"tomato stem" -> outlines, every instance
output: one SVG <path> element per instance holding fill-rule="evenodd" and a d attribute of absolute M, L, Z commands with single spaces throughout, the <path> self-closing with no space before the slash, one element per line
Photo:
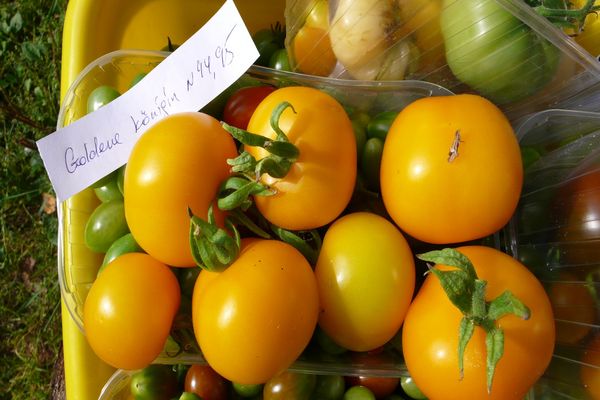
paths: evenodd
<path fill-rule="evenodd" d="M 428 265 L 430 272 L 438 278 L 449 299 L 463 314 L 459 329 L 458 352 L 459 375 L 462 380 L 464 373 L 463 366 L 464 352 L 477 326 L 482 328 L 486 333 L 486 366 L 487 386 L 488 394 L 491 390 L 495 369 L 504 351 L 504 333 L 496 324 L 497 320 L 508 314 L 512 314 L 527 320 L 531 314 L 529 308 L 510 292 L 506 291 L 491 301 L 485 300 L 487 282 L 478 278 L 475 270 L 470 260 L 457 250 L 447 248 L 442 250 L 429 252 L 417 256 L 420 260 L 457 268 L 449 270 L 441 270 Z"/>
<path fill-rule="evenodd" d="M 542 1 L 540 5 L 533 7 L 533 8 L 537 13 L 546 18 L 553 23 L 560 26 L 570 27 L 578 31 L 580 31 L 583 27 L 585 19 L 589 13 L 596 13 L 600 10 L 600 6 L 595 6 L 594 4 L 595 0 L 586 0 L 586 3 L 581 8 L 575 9 L 569 9 L 546 7 Z"/>
<path fill-rule="evenodd" d="M 458 150 L 461 140 L 460 130 L 455 131 L 455 135 L 449 151 L 448 158 L 448 162 L 450 163 L 454 161 L 458 156 L 459 155 Z"/>

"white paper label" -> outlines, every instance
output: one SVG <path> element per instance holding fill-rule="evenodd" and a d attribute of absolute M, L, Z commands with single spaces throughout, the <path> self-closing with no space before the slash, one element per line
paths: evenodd
<path fill-rule="evenodd" d="M 37 145 L 58 199 L 65 200 L 125 164 L 135 143 L 144 131 L 161 119 L 173 113 L 199 110 L 237 80 L 259 56 L 250 34 L 232 0 L 227 0 L 218 12 L 198 31 L 126 93 L 94 112 L 39 140 Z"/>

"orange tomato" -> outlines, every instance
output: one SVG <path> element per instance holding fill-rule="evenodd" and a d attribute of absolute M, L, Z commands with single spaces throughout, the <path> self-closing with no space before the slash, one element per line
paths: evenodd
<path fill-rule="evenodd" d="M 464 94 L 452 96 L 430 97 L 415 101 L 401 111 L 390 128 L 385 143 L 381 163 L 380 175 L 382 196 L 387 211 L 401 229 L 419 240 L 432 243 L 456 243 L 484 237 L 498 231 L 509 221 L 517 206 L 523 181 L 523 173 L 519 145 L 508 120 L 496 106 L 481 96 Z M 449 156 L 455 149 L 457 155 L 453 159 Z"/>
<path fill-rule="evenodd" d="M 222 376 L 239 384 L 253 384 L 264 383 L 276 374 L 288 368 L 301 353 L 309 342 L 317 322 L 319 306 L 316 282 L 312 269 L 304 257 L 293 247 L 283 242 L 272 240 L 255 240 L 244 244 L 239 256 L 225 271 L 220 273 L 203 270 L 196 281 L 192 302 L 192 316 L 195 335 L 205 358 L 213 369 Z"/>
<path fill-rule="evenodd" d="M 499 318 L 496 323 L 504 332 L 504 352 L 496 367 L 490 394 L 487 393 L 486 374 L 486 335 L 482 327 L 476 327 L 464 353 L 464 376 L 460 378 L 458 362 L 458 336 L 462 314 L 448 298 L 436 276 L 430 273 L 410 306 L 403 325 L 402 346 L 405 361 L 410 375 L 418 387 L 430 400 L 479 399 L 520 400 L 543 373 L 551 360 L 554 344 L 554 323 L 551 305 L 542 285 L 528 269 L 511 257 L 495 249 L 481 246 L 469 246 L 456 249 L 470 259 L 479 278 L 486 281 L 486 301 L 492 300 L 508 289 L 530 309 L 530 317 L 527 321 L 510 314 Z M 449 267 L 435 266 L 444 269 Z"/>
<path fill-rule="evenodd" d="M 150 364 L 161 352 L 170 332 L 172 323 L 180 303 L 180 290 L 177 279 L 169 267 L 146 254 L 140 253 L 128 253 L 118 257 L 108 264 L 92 285 L 84 304 L 83 320 L 86 337 L 92 349 L 106 363 L 115 367 L 130 370 L 143 368 Z"/>
<path fill-rule="evenodd" d="M 279 122 L 280 127 L 290 140 L 298 148 L 300 155 L 284 178 L 273 178 L 265 174 L 261 178 L 262 182 L 274 189 L 277 194 L 270 196 L 257 196 L 253 199 L 263 216 L 272 223 L 286 229 L 300 230 L 317 228 L 331 222 L 345 209 L 353 193 L 356 176 L 356 143 L 351 122 L 342 106 L 332 97 L 317 89 L 306 87 L 286 87 L 277 90 L 266 97 L 257 107 L 248 124 L 248 131 L 268 137 L 275 138 L 276 134 L 270 126 L 270 120 L 273 110 L 280 104 L 287 101 L 293 106 L 296 112 L 289 108 L 284 111 Z M 246 146 L 245 149 L 258 160 L 268 155 L 267 151 L 259 147 Z"/>
<path fill-rule="evenodd" d="M 576 275 L 569 273 L 560 273 L 556 282 L 552 282 L 548 290 L 548 294 L 552 304 L 554 315 L 556 319 L 556 341 L 561 344 L 572 345 L 578 342 L 586 336 L 591 330 L 593 325 L 596 321 L 597 312 L 596 305 L 594 298 L 587 287 L 587 283 L 577 278 Z"/>
<path fill-rule="evenodd" d="M 137 243 L 149 254 L 168 265 L 182 267 L 196 265 L 191 252 L 189 242 L 190 219 L 188 213 L 188 207 L 198 216 L 205 219 L 209 205 L 215 198 L 219 185 L 229 174 L 230 167 L 225 160 L 236 157 L 237 151 L 233 139 L 221 126 L 217 120 L 206 114 L 190 112 L 171 115 L 160 121 L 147 130 L 134 146 L 125 170 L 124 187 L 125 216 L 130 229 Z"/>
<path fill-rule="evenodd" d="M 581 381 L 584 387 L 591 397 L 592 400 L 600 400 L 600 334 L 597 334 L 588 344 L 581 360 L 583 364 L 582 364 L 580 372 Z"/>

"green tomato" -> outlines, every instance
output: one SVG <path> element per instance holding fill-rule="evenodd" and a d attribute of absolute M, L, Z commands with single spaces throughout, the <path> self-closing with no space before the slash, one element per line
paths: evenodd
<path fill-rule="evenodd" d="M 353 129 L 355 135 L 358 160 L 361 160 L 363 150 L 367 139 L 366 128 L 360 120 L 352 119 L 352 123 Z"/>
<path fill-rule="evenodd" d="M 187 296 L 191 298 L 196 280 L 202 268 L 193 267 L 191 268 L 178 268 L 179 272 L 178 274 L 178 278 L 182 294 Z"/>
<path fill-rule="evenodd" d="M 105 185 L 95 188 L 94 191 L 96 195 L 100 201 L 105 202 L 113 200 L 123 199 L 122 193 L 119 189 L 116 178 L 108 181 Z"/>
<path fill-rule="evenodd" d="M 444 0 L 440 17 L 441 29 L 444 40 L 447 63 L 455 76 L 462 82 L 499 105 L 517 101 L 533 95 L 548 83 L 556 72 L 560 54 L 559 50 L 506 10 L 494 0 Z"/>
<path fill-rule="evenodd" d="M 242 397 L 246 398 L 250 398 L 258 395 L 262 392 L 263 388 L 263 384 L 243 384 L 232 382 L 232 386 L 235 392 Z"/>
<path fill-rule="evenodd" d="M 320 348 L 327 353 L 333 355 L 339 355 L 346 352 L 348 350 L 334 342 L 332 338 L 324 331 L 318 326 L 317 327 L 315 334 L 317 342 Z"/>
<path fill-rule="evenodd" d="M 303 374 L 292 372 L 286 370 L 275 376 L 265 383 L 263 390 L 263 400 L 310 400 L 311 396 L 316 384 L 316 376 L 309 374 Z"/>
<path fill-rule="evenodd" d="M 98 272 L 99 273 L 103 270 L 105 266 L 109 264 L 114 259 L 123 254 L 135 252 L 143 252 L 143 250 L 137 243 L 130 232 L 126 234 L 114 241 L 107 250 L 100 268 Z"/>
<path fill-rule="evenodd" d="M 534 147 L 529 146 L 520 147 L 523 166 L 524 170 L 526 170 L 537 161 L 542 157 L 540 151 Z"/>
<path fill-rule="evenodd" d="M 258 50 L 260 55 L 255 64 L 263 66 L 268 66 L 272 55 L 278 50 L 284 47 L 285 32 L 282 31 L 279 25 L 272 28 L 259 30 L 252 37 L 253 40 Z"/>
<path fill-rule="evenodd" d="M 384 141 L 391 126 L 398 114 L 398 111 L 385 111 L 378 114 L 368 123 L 367 128 L 367 134 L 368 138 L 378 138 Z"/>
<path fill-rule="evenodd" d="M 187 392 L 183 392 L 178 399 L 179 400 L 203 400 L 202 398 L 197 395 L 193 393 Z"/>
<path fill-rule="evenodd" d="M 87 100 L 87 112 L 89 113 L 95 111 L 101 107 L 109 103 L 121 95 L 115 88 L 108 86 L 104 85 L 96 88 L 91 92 Z"/>
<path fill-rule="evenodd" d="M 401 387 L 406 394 L 413 399 L 420 400 L 427 399 L 427 398 L 416 385 L 413 379 L 409 376 L 402 376 L 400 380 Z"/>
<path fill-rule="evenodd" d="M 113 172 L 101 178 L 90 186 L 90 187 L 94 189 L 99 188 L 108 184 L 110 181 L 115 179 L 117 175 L 117 171 L 113 171 Z"/>
<path fill-rule="evenodd" d="M 126 166 L 124 165 L 117 170 L 117 186 L 122 195 L 124 195 L 124 178 L 125 168 Z"/>
<path fill-rule="evenodd" d="M 365 180 L 365 186 L 371 190 L 378 191 L 380 186 L 380 167 L 384 144 L 383 140 L 377 137 L 372 137 L 366 141 L 362 153 L 360 160 L 361 160 L 360 170 Z"/>
<path fill-rule="evenodd" d="M 130 88 L 134 86 L 142 80 L 147 74 L 148 73 L 143 72 L 139 72 L 141 73 L 136 74 L 130 84 Z"/>
<path fill-rule="evenodd" d="M 129 232 L 125 217 L 123 200 L 113 200 L 100 204 L 91 214 L 86 224 L 84 232 L 84 241 L 87 247 L 93 251 L 101 253 L 107 252 L 111 245 L 122 236 Z"/>
<path fill-rule="evenodd" d="M 339 375 L 317 375 L 316 385 L 311 398 L 323 400 L 338 400 L 342 399 L 344 394 L 345 388 L 345 382 L 343 377 Z"/>
<path fill-rule="evenodd" d="M 269 60 L 269 67 L 277 70 L 286 71 L 291 71 L 291 68 L 287 51 L 284 47 L 275 51 L 271 56 Z"/>
<path fill-rule="evenodd" d="M 376 400 L 376 398 L 372 391 L 367 388 L 363 386 L 352 386 L 344 393 L 343 400 Z"/>
<path fill-rule="evenodd" d="M 130 384 L 130 391 L 136 400 L 169 400 L 177 395 L 179 389 L 176 375 L 170 365 L 165 365 L 153 364 L 133 374 Z"/>

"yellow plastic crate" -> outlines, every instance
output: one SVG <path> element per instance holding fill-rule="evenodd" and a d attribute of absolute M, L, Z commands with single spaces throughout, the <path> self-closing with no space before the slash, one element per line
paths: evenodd
<path fill-rule="evenodd" d="M 71 0 L 68 5 L 64 26 L 61 79 L 61 102 L 78 74 L 91 62 L 102 55 L 118 49 L 139 49 L 158 50 L 166 46 L 169 37 L 173 43 L 181 43 L 198 30 L 223 4 L 223 0 L 130 0 L 125 2 L 117 0 Z M 97 399 L 103 385 L 115 370 L 105 364 L 94 355 L 78 327 L 72 319 L 63 301 L 62 314 L 66 393 L 68 399 Z M 250 32 L 265 28 L 278 21 L 283 22 L 285 0 L 265 1 L 238 0 L 236 4 Z M 72 230 L 85 226 L 80 222 L 86 220 L 96 200 L 91 192 L 84 192 L 68 200 L 62 207 L 64 222 L 67 228 L 61 233 L 66 244 L 73 238 L 82 237 Z M 98 256 L 82 246 L 73 246 L 64 255 L 66 264 L 76 259 L 78 264 L 71 266 L 85 271 L 88 264 L 98 265 Z"/>

